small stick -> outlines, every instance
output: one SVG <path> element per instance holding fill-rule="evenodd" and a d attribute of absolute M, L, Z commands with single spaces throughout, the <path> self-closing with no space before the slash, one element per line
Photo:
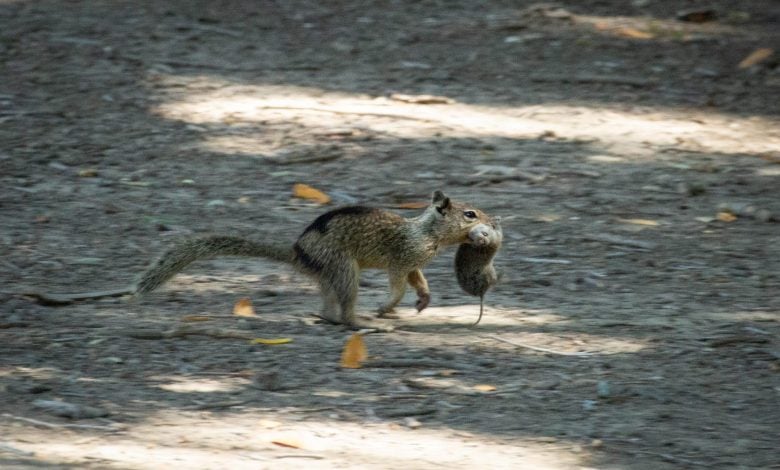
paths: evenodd
<path fill-rule="evenodd" d="M 6 452 L 21 456 L 28 457 L 35 456 L 34 452 L 30 452 L 21 450 L 5 444 L 0 444 L 0 452 Z"/>
<path fill-rule="evenodd" d="M 34 419 L 17 416 L 5 413 L 1 416 L 8 418 L 52 429 L 66 428 L 79 429 L 101 430 L 117 432 L 121 430 L 116 427 L 84 424 L 63 424 L 51 423 Z"/>
<path fill-rule="evenodd" d="M 401 114 L 388 113 L 365 111 L 353 111 L 332 109 L 315 107 L 297 106 L 279 106 L 265 105 L 263 106 L 258 106 L 258 109 L 269 110 L 289 110 L 306 111 L 324 113 L 328 113 L 340 115 L 350 115 L 367 116 L 385 118 L 423 122 L 442 125 L 438 121 L 431 119 Z M 454 129 L 452 126 L 441 125 L 443 127 Z"/>
<path fill-rule="evenodd" d="M 541 352 L 557 355 L 567 356 L 582 357 L 587 357 L 596 354 L 592 352 L 576 352 L 572 353 L 553 350 L 549 349 L 525 344 L 513 341 L 494 335 L 487 335 L 486 337 L 515 346 Z"/>
<path fill-rule="evenodd" d="M 653 250 L 657 247 L 656 243 L 647 241 L 631 239 L 609 234 L 588 234 L 583 237 L 584 240 L 593 241 L 604 242 L 615 245 L 624 246 L 647 250 Z"/>
<path fill-rule="evenodd" d="M 79 293 L 64 294 L 50 293 L 26 292 L 22 293 L 22 295 L 34 298 L 39 304 L 53 306 L 67 305 L 81 300 L 96 299 L 106 297 L 116 297 L 133 294 L 134 288 L 123 288 L 110 290 Z"/>
<path fill-rule="evenodd" d="M 130 329 L 125 332 L 126 335 L 137 339 L 146 339 L 151 340 L 179 338 L 196 335 L 208 336 L 213 338 L 222 339 L 233 339 L 252 340 L 255 336 L 239 331 L 214 328 L 195 328 L 186 326 L 182 326 L 177 328 L 169 330 L 141 329 Z"/>
<path fill-rule="evenodd" d="M 425 359 L 379 359 L 377 360 L 371 360 L 367 361 L 362 364 L 363 368 L 413 368 L 436 369 L 468 369 L 472 367 L 464 363 L 457 363 L 440 361 Z"/>
<path fill-rule="evenodd" d="M 529 263 L 546 264 L 562 264 L 567 265 L 572 263 L 572 261 L 564 259 L 541 258 L 529 257 L 520 257 L 519 260 L 523 262 Z"/>

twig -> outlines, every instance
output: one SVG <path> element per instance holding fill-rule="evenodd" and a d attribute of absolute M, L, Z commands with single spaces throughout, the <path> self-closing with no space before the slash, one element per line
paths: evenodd
<path fill-rule="evenodd" d="M 107 426 L 83 424 L 63 424 L 51 423 L 34 419 L 17 416 L 5 413 L 1 416 L 8 418 L 52 429 L 68 428 L 77 429 L 83 429 L 100 430 L 117 432 L 122 430 L 113 426 Z"/>
<path fill-rule="evenodd" d="M 183 326 L 173 329 L 164 331 L 160 330 L 146 329 L 126 330 L 125 335 L 138 339 L 152 340 L 178 338 L 197 335 L 207 336 L 220 339 L 234 339 L 251 340 L 255 337 L 240 331 L 212 328 L 196 328 L 188 326 Z"/>
<path fill-rule="evenodd" d="M 325 113 L 329 113 L 341 115 L 356 115 L 378 117 L 407 120 L 430 123 L 440 125 L 443 127 L 452 128 L 452 127 L 444 125 L 436 120 L 400 114 L 359 111 L 348 111 L 314 107 L 294 106 L 258 106 L 258 109 L 273 110 L 290 110 L 307 111 Z"/>
<path fill-rule="evenodd" d="M 447 369 L 468 368 L 467 365 L 460 363 L 455 364 L 448 362 L 447 363 L 422 359 L 386 359 L 384 360 L 374 360 L 365 362 L 362 364 L 363 368 L 418 368 L 441 369 Z"/>
<path fill-rule="evenodd" d="M 769 339 L 765 337 L 760 337 L 748 335 L 734 335 L 713 339 L 708 346 L 716 348 L 739 343 L 753 343 L 757 344 L 768 343 Z"/>
<path fill-rule="evenodd" d="M 562 74 L 560 75 L 539 75 L 531 76 L 531 81 L 538 82 L 552 82 L 575 83 L 594 83 L 614 85 L 624 85 L 636 87 L 643 87 L 654 86 L 658 84 L 656 80 L 634 77 L 624 77 L 586 74 L 568 75 Z"/>
<path fill-rule="evenodd" d="M 589 170 L 569 169 L 563 170 L 550 170 L 550 174 L 551 173 L 555 175 L 565 176 L 569 175 L 576 176 L 581 176 L 593 178 L 599 178 L 603 175 L 598 172 Z"/>
<path fill-rule="evenodd" d="M 125 288 L 109 290 L 67 294 L 29 292 L 25 292 L 20 295 L 22 295 L 34 298 L 40 305 L 57 306 L 67 305 L 78 301 L 90 299 L 95 299 L 107 297 L 116 297 L 133 294 L 135 289 L 128 287 Z"/>
<path fill-rule="evenodd" d="M 209 69 L 232 72 L 254 72 L 277 71 L 319 71 L 321 67 L 314 65 L 304 65 L 272 66 L 268 65 L 256 66 L 238 66 L 215 63 L 205 63 L 181 60 L 173 59 L 161 59 L 154 62 L 162 64 L 172 67 Z M 149 63 L 145 58 L 128 54 L 122 54 L 118 56 L 127 61 L 143 65 Z"/>
<path fill-rule="evenodd" d="M 587 357 L 592 356 L 596 353 L 590 352 L 568 352 L 558 351 L 540 347 L 538 347 L 521 343 L 510 340 L 494 335 L 486 335 L 485 337 L 489 338 L 515 346 L 541 352 L 557 355 L 567 356 L 582 357 Z"/>
<path fill-rule="evenodd" d="M 533 257 L 520 257 L 519 260 L 523 262 L 531 263 L 544 264 L 562 264 L 567 265 L 572 263 L 572 261 L 564 259 L 535 258 Z"/>
<path fill-rule="evenodd" d="M 624 246 L 648 250 L 652 250 L 656 248 L 656 243 L 646 241 L 630 239 L 610 234 L 590 234 L 583 236 L 584 240 L 604 242 L 615 245 Z"/>
<path fill-rule="evenodd" d="M 250 402 L 250 400 L 242 400 L 238 401 L 232 400 L 234 401 L 223 401 L 208 403 L 202 403 L 200 404 L 182 407 L 181 409 L 190 410 L 200 410 L 221 409 L 244 405 Z"/>
<path fill-rule="evenodd" d="M 28 457 L 35 456 L 34 452 L 30 452 L 21 450 L 5 444 L 0 444 L 0 452 L 6 452 L 21 456 Z"/>
<path fill-rule="evenodd" d="M 538 175 L 518 170 L 514 170 L 511 174 L 503 175 L 492 175 L 486 174 L 473 176 L 464 180 L 458 179 L 453 179 L 448 182 L 455 184 L 460 184 L 468 186 L 481 186 L 500 183 L 506 181 L 529 181 L 533 183 L 541 183 L 547 179 L 547 175 Z"/>
<path fill-rule="evenodd" d="M 427 415 L 436 414 L 440 410 L 435 407 L 421 407 L 417 407 L 400 409 L 381 413 L 379 415 L 386 418 L 394 418 L 414 416 L 423 416 Z"/>
<path fill-rule="evenodd" d="M 273 164 L 280 165 L 308 164 L 313 163 L 326 162 L 336 160 L 344 156 L 340 153 L 334 153 L 328 153 L 320 155 L 315 155 L 307 157 L 303 157 L 277 160 L 273 159 L 269 159 L 269 162 Z"/>

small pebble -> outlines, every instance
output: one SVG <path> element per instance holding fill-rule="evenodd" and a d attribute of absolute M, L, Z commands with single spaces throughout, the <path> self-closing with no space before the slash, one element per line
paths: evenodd
<path fill-rule="evenodd" d="M 421 427 L 422 423 L 416 419 L 412 417 L 405 417 L 403 421 L 403 425 L 411 429 L 416 429 Z"/>

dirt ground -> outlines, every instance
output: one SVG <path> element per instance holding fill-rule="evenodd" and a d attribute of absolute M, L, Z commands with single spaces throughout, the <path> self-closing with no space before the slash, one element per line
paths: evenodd
<path fill-rule="evenodd" d="M 514 468 L 541 469 L 780 468 L 780 197 L 780 7 L 776 1 L 753 1 L 588 0 L 561 4 L 499 1 L 232 1 L 116 2 L 4 0 L 0 10 L 0 468 Z M 432 307 L 418 314 L 408 293 L 392 331 L 365 336 L 371 362 L 363 369 L 340 369 L 339 356 L 350 331 L 319 322 L 317 287 L 287 267 L 257 259 L 219 259 L 197 263 L 158 292 L 140 299 L 111 298 L 47 307 L 24 293 L 93 291 L 127 286 L 166 247 L 187 236 L 222 233 L 292 241 L 308 222 L 332 206 L 357 203 L 389 208 L 410 217 L 419 212 L 398 206 L 427 200 L 436 188 L 504 219 L 505 243 L 496 261 L 503 282 L 488 294 L 486 315 L 476 329 L 477 300 L 460 292 L 452 271 L 453 249 L 444 251 L 426 270 L 433 294 Z M 361 283 L 360 314 L 368 319 L 386 293 L 384 273 L 366 272 Z M 313 185 L 334 198 L 329 207 L 291 197 L 293 183 Z M 679 8 L 711 8 L 717 18 L 699 23 L 676 18 Z M 234 302 L 250 297 L 258 317 L 232 316 Z M 251 344 L 246 338 L 290 338 L 286 345 Z M 764 47 L 775 51 L 768 57 L 743 60 Z"/>

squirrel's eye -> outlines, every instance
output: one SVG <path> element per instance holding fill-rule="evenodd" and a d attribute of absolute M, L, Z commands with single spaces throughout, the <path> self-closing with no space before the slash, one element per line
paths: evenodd
<path fill-rule="evenodd" d="M 469 210 L 464 212 L 464 216 L 469 219 L 476 219 L 477 217 L 476 213 L 473 211 Z"/>

